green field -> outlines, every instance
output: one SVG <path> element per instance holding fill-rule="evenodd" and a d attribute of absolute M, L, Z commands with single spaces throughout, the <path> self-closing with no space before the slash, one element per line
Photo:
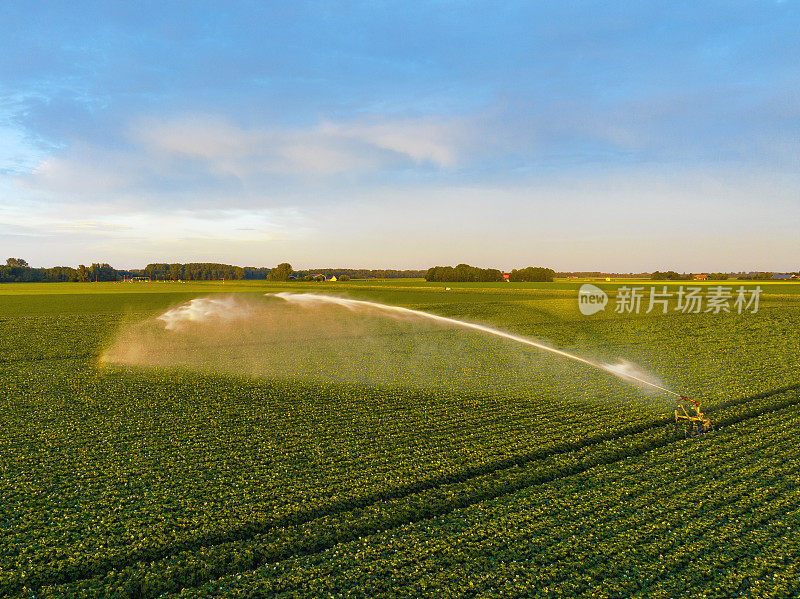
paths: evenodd
<path fill-rule="evenodd" d="M 759 282 L 764 291 L 758 313 L 579 314 L 576 300 L 579 281 L 533 284 L 431 284 L 422 281 L 367 280 L 338 284 L 266 284 L 262 282 L 5 284 L 0 291 L 0 596 L 61 597 L 679 597 L 796 597 L 800 593 L 800 284 Z M 532 349 L 526 351 L 487 336 L 393 324 L 389 342 L 370 345 L 357 381 L 318 369 L 316 376 L 302 376 L 302 363 L 279 375 L 246 376 L 230 367 L 238 357 L 225 348 L 225 368 L 144 368 L 102 365 L 99 357 L 126 330 L 192 298 L 231 295 L 261 302 L 263 293 L 285 290 L 335 294 L 407 307 L 496 327 L 599 360 L 627 359 L 647 369 L 668 387 L 702 400 L 718 430 L 689 440 L 672 418 L 673 397 L 650 395 L 603 372 Z M 419 342 L 424 332 L 426 355 L 414 354 L 425 376 L 405 386 L 379 370 L 406 358 L 402 348 Z M 595 282 L 610 291 L 622 284 L 650 286 L 650 281 Z M 363 340 L 347 337 L 348 362 Z M 376 355 L 391 348 L 393 363 Z"/>

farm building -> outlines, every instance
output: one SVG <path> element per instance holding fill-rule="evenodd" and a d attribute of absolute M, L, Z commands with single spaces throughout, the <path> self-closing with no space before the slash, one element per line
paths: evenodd
<path fill-rule="evenodd" d="M 327 280 L 330 282 L 335 282 L 337 281 L 337 277 L 334 275 L 330 277 L 331 278 Z"/>
<path fill-rule="evenodd" d="M 797 276 L 790 273 L 773 273 L 771 279 L 776 280 L 786 280 L 790 279 L 795 278 Z"/>
<path fill-rule="evenodd" d="M 699 274 L 695 276 L 695 280 L 708 280 L 708 275 L 704 274 Z"/>

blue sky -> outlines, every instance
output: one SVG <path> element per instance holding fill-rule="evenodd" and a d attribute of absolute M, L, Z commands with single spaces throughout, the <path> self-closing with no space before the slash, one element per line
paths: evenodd
<path fill-rule="evenodd" d="M 348 266 L 417 268 L 462 262 L 505 268 L 542 264 L 560 270 L 798 270 L 800 263 L 800 12 L 799 2 L 504 2 L 10 2 L 0 8 L 0 245 L 6 253 L 43 266 L 107 261 L 118 267 L 137 267 L 152 261 L 218 261 L 245 265 Z"/>

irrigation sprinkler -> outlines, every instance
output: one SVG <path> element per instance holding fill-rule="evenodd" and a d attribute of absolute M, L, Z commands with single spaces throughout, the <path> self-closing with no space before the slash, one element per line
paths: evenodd
<path fill-rule="evenodd" d="M 691 404 L 689 411 L 681 403 L 675 411 L 676 423 L 684 422 L 686 436 L 690 437 L 714 430 L 710 420 L 701 410 L 699 402 L 682 395 L 652 381 L 624 370 L 620 366 L 596 362 L 530 339 L 486 326 L 407 308 L 382 304 L 375 302 L 345 298 L 320 294 L 280 292 L 264 294 L 277 297 L 294 304 L 304 306 L 310 306 L 322 304 L 337 305 L 352 310 L 359 308 L 368 308 L 392 314 L 412 315 L 445 324 L 474 330 L 510 340 L 522 344 L 535 347 L 605 371 L 624 380 L 657 389 L 677 397 L 682 401 Z"/>
<path fill-rule="evenodd" d="M 714 430 L 710 420 L 705 413 L 701 411 L 699 401 L 691 399 L 685 396 L 681 395 L 679 400 L 691 404 L 689 412 L 683 404 L 679 404 L 679 409 L 675 409 L 675 415 L 676 423 L 684 422 L 684 431 L 686 437 L 691 437 Z"/>

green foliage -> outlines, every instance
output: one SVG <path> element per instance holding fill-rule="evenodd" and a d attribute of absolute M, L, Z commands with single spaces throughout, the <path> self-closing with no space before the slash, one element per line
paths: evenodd
<path fill-rule="evenodd" d="M 520 270 L 513 269 L 509 276 L 509 282 L 553 282 L 556 273 L 550 268 L 538 267 L 528 267 Z"/>
<path fill-rule="evenodd" d="M 770 272 L 753 272 L 741 277 L 741 278 L 745 279 L 758 280 L 760 281 L 764 280 L 771 280 L 774 273 Z"/>
<path fill-rule="evenodd" d="M 465 264 L 460 264 L 455 267 L 447 267 L 439 266 L 430 268 L 425 275 L 426 282 L 498 282 L 503 281 L 503 273 L 497 269 L 483 269 Z M 528 267 L 520 270 L 513 269 L 509 275 L 509 282 L 553 282 L 555 275 L 555 271 L 549 268 L 539 267 Z"/>
<path fill-rule="evenodd" d="M 88 269 L 87 275 L 89 281 L 102 282 L 115 281 L 120 279 L 120 278 L 116 270 L 106 263 L 93 263 Z"/>
<path fill-rule="evenodd" d="M 694 274 L 679 273 L 670 270 L 665 272 L 656 271 L 651 274 L 651 280 L 691 280 L 694 278 Z"/>
<path fill-rule="evenodd" d="M 243 279 L 252 280 L 265 280 L 269 273 L 270 269 L 265 267 L 243 267 L 244 275 Z"/>
<path fill-rule="evenodd" d="M 466 264 L 460 264 L 455 267 L 443 266 L 432 267 L 426 272 L 425 277 L 426 281 L 431 282 L 497 282 L 503 280 L 501 271 L 496 269 L 482 269 L 478 267 L 473 267 Z"/>
<path fill-rule="evenodd" d="M 267 280 L 272 281 L 288 281 L 293 272 L 290 263 L 281 263 L 276 267 L 270 270 L 269 274 L 267 276 Z"/>
<path fill-rule="evenodd" d="M 421 270 L 375 269 L 353 269 L 330 268 L 315 269 L 294 271 L 298 280 L 311 280 L 314 275 L 319 274 L 324 275 L 327 280 L 332 276 L 340 277 L 346 275 L 353 279 L 397 279 L 420 278 L 424 277 L 425 271 Z"/>
<path fill-rule="evenodd" d="M 18 258 L 8 258 L 5 265 L 0 265 L 0 282 L 63 282 L 78 281 L 78 272 L 74 269 L 69 267 L 63 266 L 48 268 L 31 268 L 25 259 Z"/>
<path fill-rule="evenodd" d="M 338 277 L 338 281 L 341 282 L 345 282 L 350 281 L 350 276 L 346 274 L 343 274 Z"/>
<path fill-rule="evenodd" d="M 158 314 L 168 307 L 198 294 L 191 285 L 142 286 L 157 291 L 111 293 L 112 285 L 81 286 L 106 292 L 41 295 L 34 291 L 0 297 L 0 525 L 0 596 L 147 597 L 171 596 L 552 597 L 798 596 L 800 540 L 800 369 L 795 344 L 800 298 L 767 285 L 759 314 L 581 317 L 576 311 L 575 288 L 489 285 L 447 292 L 425 284 L 360 286 L 355 280 L 347 290 L 359 297 L 425 309 L 443 315 L 489 323 L 600 359 L 627 358 L 648 367 L 670 386 L 702 399 L 719 431 L 687 441 L 672 421 L 669 397 L 651 398 L 605 374 L 541 355 L 545 367 L 524 393 L 507 377 L 477 373 L 472 392 L 278 381 L 99 366 L 96 358 L 119 328 Z M 197 288 L 228 292 L 230 286 L 196 283 Z"/>
<path fill-rule="evenodd" d="M 149 277 L 155 281 L 202 280 L 206 281 L 227 279 L 228 280 L 237 280 L 245 278 L 245 270 L 241 267 L 215 263 L 197 263 L 179 264 L 153 263 L 148 265 L 142 270 L 142 274 Z"/>
<path fill-rule="evenodd" d="M 0 267 L 0 282 L 74 282 L 97 281 L 105 282 L 121 280 L 121 275 L 107 263 L 94 263 L 88 268 L 82 265 L 75 269 L 64 266 L 60 266 L 49 268 L 30 268 L 24 260 L 18 259 L 7 259 L 8 265 Z"/>

